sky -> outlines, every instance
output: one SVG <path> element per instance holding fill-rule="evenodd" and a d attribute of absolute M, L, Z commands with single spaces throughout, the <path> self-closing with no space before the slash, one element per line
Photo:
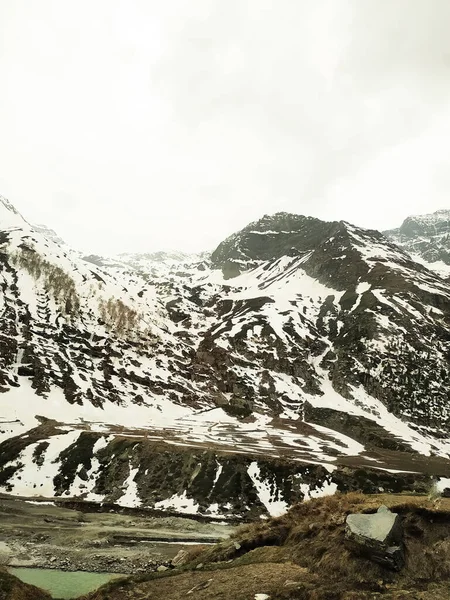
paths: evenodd
<path fill-rule="evenodd" d="M 18 0 L 0 2 L 0 194 L 7 197 L 29 221 L 53 227 L 70 245 L 85 251 L 107 254 L 173 249 L 193 252 L 212 249 L 228 235 L 266 214 L 284 211 L 315 216 L 327 220 L 347 220 L 361 226 L 382 229 L 398 226 L 406 216 L 450 207 L 450 34 L 450 2 L 444 0 L 125 0 Z"/>

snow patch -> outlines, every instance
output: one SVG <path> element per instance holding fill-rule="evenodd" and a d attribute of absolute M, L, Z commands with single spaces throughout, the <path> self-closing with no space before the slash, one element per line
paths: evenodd
<path fill-rule="evenodd" d="M 139 507 L 142 503 L 139 497 L 138 492 L 137 483 L 135 482 L 135 478 L 140 468 L 132 468 L 130 464 L 129 475 L 123 485 L 126 491 L 117 501 L 118 505 L 126 507 L 133 508 Z"/>
<path fill-rule="evenodd" d="M 179 513 L 190 514 L 198 514 L 198 504 L 191 498 L 187 498 L 187 493 L 185 490 L 182 495 L 176 494 L 165 500 L 155 503 L 155 509 L 168 510 L 172 509 Z"/>
<path fill-rule="evenodd" d="M 270 515 L 275 517 L 284 514 L 288 509 L 288 504 L 284 501 L 278 499 L 279 493 L 278 489 L 273 493 L 270 484 L 262 479 L 259 466 L 257 462 L 252 462 L 248 469 L 248 474 L 253 482 L 258 493 L 258 496 L 261 502 L 265 507 Z"/>

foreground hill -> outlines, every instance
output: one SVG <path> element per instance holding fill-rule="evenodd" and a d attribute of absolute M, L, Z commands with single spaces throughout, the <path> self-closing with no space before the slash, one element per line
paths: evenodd
<path fill-rule="evenodd" d="M 437 509 L 428 502 L 416 497 L 375 496 L 371 497 L 352 494 L 315 500 L 294 506 L 288 513 L 279 518 L 241 527 L 230 540 L 212 547 L 196 548 L 185 558 L 184 565 L 164 573 L 150 574 L 111 583 L 88 596 L 83 600 L 124 600 L 132 597 L 156 600 L 181 600 L 190 596 L 204 600 L 370 600 L 383 599 L 389 600 L 447 600 L 449 596 L 450 574 L 450 518 L 448 501 Z M 400 518 L 405 549 L 405 564 L 399 572 L 393 571 L 375 562 L 346 543 L 345 524 L 347 515 L 353 513 L 375 513 L 381 504 L 388 505 Z"/>
<path fill-rule="evenodd" d="M 338 491 L 427 490 L 434 475 L 445 488 L 450 474 L 449 411 L 450 285 L 376 231 L 362 230 L 344 222 L 330 222 L 282 213 L 261 219 L 224 241 L 210 257 L 202 255 L 197 262 L 183 258 L 134 260 L 134 264 L 117 261 L 87 260 L 32 228 L 5 199 L 0 201 L 0 440 L 0 491 L 27 496 L 67 496 L 82 500 L 217 517 L 252 516 L 283 513 L 294 501 Z"/>

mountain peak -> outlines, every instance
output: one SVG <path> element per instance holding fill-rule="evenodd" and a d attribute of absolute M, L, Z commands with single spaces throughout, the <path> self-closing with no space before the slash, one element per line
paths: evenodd
<path fill-rule="evenodd" d="M 230 236 L 222 242 L 212 254 L 211 258 L 213 266 L 220 267 L 226 262 L 232 262 L 249 263 L 249 261 L 268 260 L 288 254 L 294 249 L 298 253 L 309 251 L 322 240 L 332 235 L 333 231 L 340 227 L 337 222 L 325 222 L 313 217 L 282 212 L 271 215 L 265 215 L 260 219 L 251 223 L 238 232 Z"/>
<path fill-rule="evenodd" d="M 400 232 L 404 235 L 413 235 L 417 233 L 425 235 L 437 233 L 440 230 L 444 231 L 444 228 L 448 232 L 450 229 L 450 209 L 441 209 L 429 214 L 410 216 L 405 220 L 400 228 Z"/>
<path fill-rule="evenodd" d="M 9 200 L 4 197 L 0 195 L 0 229 L 23 228 L 25 224 L 28 226 L 27 222 L 12 204 Z"/>
<path fill-rule="evenodd" d="M 407 217 L 399 228 L 384 233 L 396 243 L 402 246 L 417 259 L 421 259 L 425 264 L 431 268 L 433 264 L 444 266 L 450 266 L 450 209 L 441 209 L 432 213 L 421 215 L 411 216 Z"/>

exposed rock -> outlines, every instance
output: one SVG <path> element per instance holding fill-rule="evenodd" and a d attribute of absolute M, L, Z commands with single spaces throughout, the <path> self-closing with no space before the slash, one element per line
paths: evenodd
<path fill-rule="evenodd" d="M 346 521 L 346 538 L 355 551 L 368 555 L 374 561 L 396 570 L 400 570 L 403 566 L 404 562 L 404 557 L 402 541 L 402 530 L 401 519 L 399 515 L 391 512 L 387 507 L 381 506 L 375 514 L 349 514 Z"/>
<path fill-rule="evenodd" d="M 177 567 L 183 566 L 185 564 L 189 561 L 189 552 L 185 550 L 180 550 L 177 555 L 173 558 L 171 562 L 172 566 Z"/>

